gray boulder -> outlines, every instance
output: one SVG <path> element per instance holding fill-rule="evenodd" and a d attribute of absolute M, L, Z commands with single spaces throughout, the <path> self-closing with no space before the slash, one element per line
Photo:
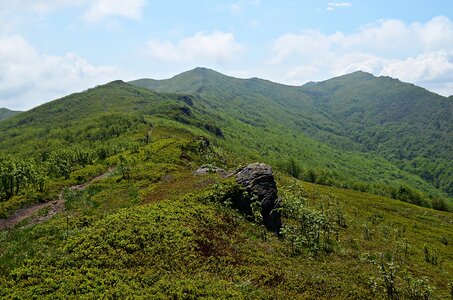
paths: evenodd
<path fill-rule="evenodd" d="M 208 165 L 204 165 L 200 167 L 197 170 L 193 172 L 193 174 L 198 175 L 203 175 L 211 173 L 219 173 L 224 174 L 225 172 L 225 170 L 217 167 L 215 166 Z"/>
<path fill-rule="evenodd" d="M 281 213 L 279 209 L 281 206 L 280 199 L 278 198 L 276 185 L 271 167 L 262 163 L 253 163 L 231 174 L 236 176 L 236 181 L 242 185 L 247 193 L 240 199 L 236 199 L 233 204 L 239 211 L 251 216 L 252 212 L 251 204 L 256 201 L 261 202 L 261 211 L 264 225 L 271 231 L 278 233 L 281 227 Z"/>

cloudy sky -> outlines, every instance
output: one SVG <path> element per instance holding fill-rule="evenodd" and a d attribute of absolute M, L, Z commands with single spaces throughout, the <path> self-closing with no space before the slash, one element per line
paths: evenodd
<path fill-rule="evenodd" d="M 293 0 L 190 0 L 0 0 L 0 107 L 25 110 L 56 98 L 116 79 L 130 80 L 144 77 L 160 79 L 169 77 L 198 66 L 208 67 L 229 75 L 239 77 L 260 77 L 287 84 L 299 85 L 309 81 L 317 81 L 359 70 L 370 72 L 377 76 L 386 75 L 419 85 L 443 95 L 453 95 L 453 2 L 449 0 L 387 0 L 315 1 Z"/>

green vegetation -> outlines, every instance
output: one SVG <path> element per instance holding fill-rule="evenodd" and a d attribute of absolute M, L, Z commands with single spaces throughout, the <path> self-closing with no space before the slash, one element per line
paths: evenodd
<path fill-rule="evenodd" d="M 453 103 L 451 99 L 440 96 L 418 87 L 387 77 L 374 78 L 371 74 L 357 72 L 352 74 L 326 81 L 306 88 L 306 92 L 313 96 L 319 104 L 322 111 L 331 116 L 337 123 L 333 132 L 337 135 L 346 136 L 359 144 L 363 151 L 371 151 L 385 158 L 402 169 L 417 175 L 452 196 L 453 192 L 453 149 L 450 141 L 453 140 Z"/>
<path fill-rule="evenodd" d="M 0 231 L 1 296 L 8 298 L 52 298 L 147 297 L 184 299 L 193 298 L 273 299 L 322 298 L 386 298 L 389 292 L 409 300 L 412 294 L 428 295 L 428 299 L 443 299 L 448 297 L 448 280 L 453 270 L 453 251 L 444 243 L 453 239 L 451 228 L 452 216 L 448 213 L 439 212 L 363 193 L 305 183 L 281 173 L 276 177 L 283 203 L 284 227 L 280 238 L 270 233 L 263 235 L 262 227 L 250 221 L 229 207 L 230 197 L 242 191 L 232 180 L 220 178 L 216 175 L 194 176 L 190 172 L 200 164 L 213 164 L 225 167 L 237 165 L 235 157 L 228 158 L 222 150 L 193 135 L 176 122 L 155 119 L 150 143 L 140 145 L 137 149 L 125 150 L 104 160 L 106 166 L 116 163 L 118 167 L 111 175 L 93 183 L 84 190 L 66 191 L 66 211 L 55 216 L 47 222 L 29 226 L 26 221 L 14 229 Z M 87 166 L 71 174 L 69 182 L 75 182 L 75 175 L 91 173 L 92 166 Z M 386 279 L 389 271 L 395 279 L 390 287 Z M 127 165 L 128 170 L 126 178 L 120 164 Z M 62 176 L 58 181 L 67 182 Z"/>
<path fill-rule="evenodd" d="M 19 113 L 20 113 L 20 111 L 16 111 L 10 110 L 6 108 L 0 108 L 0 121 L 11 117 Z"/>
<path fill-rule="evenodd" d="M 231 87 L 222 75 L 199 69 L 163 83 L 175 86 L 171 92 L 188 92 L 193 95 L 163 94 L 117 81 L 57 100 L 0 122 L 0 218 L 7 218 L 26 205 L 42 202 L 51 203 L 10 228 L 0 230 L 0 298 L 26 299 L 31 298 L 65 299 L 94 298 L 223 299 L 452 299 L 453 251 L 453 215 L 446 208 L 442 192 L 415 174 L 397 167 L 377 150 L 366 152 L 355 143 L 349 149 L 339 146 L 343 135 L 326 142 L 319 136 L 301 132 L 295 121 L 304 119 L 294 115 L 297 110 L 286 106 L 292 98 L 296 105 L 298 90 L 255 79 L 246 81 L 227 79 L 239 85 Z M 219 174 L 194 175 L 193 171 L 203 164 L 231 170 L 257 160 L 272 163 L 282 203 L 283 229 L 278 237 L 262 227 L 259 207 L 252 207 L 253 217 L 245 217 L 232 208 L 233 199 L 245 191 L 230 178 L 222 178 Z M 272 97 L 288 88 L 295 93 L 290 96 Z M 58 211 L 53 204 L 64 200 L 65 211 Z M 156 89 L 164 85 L 159 81 L 152 81 Z M 247 94 L 243 94 L 242 85 L 249 85 Z M 204 76 L 202 85 L 196 76 Z"/>
<path fill-rule="evenodd" d="M 298 169 L 297 176 L 305 180 L 384 195 L 407 201 L 409 197 L 400 190 L 410 190 L 410 194 L 422 198 L 408 200 L 428 207 L 432 201 L 439 203 L 438 207 L 445 207 L 442 202 L 449 201 L 452 206 L 453 161 L 451 140 L 453 140 L 453 103 L 450 98 L 441 97 L 425 90 L 387 77 L 374 77 L 370 74 L 359 72 L 322 82 L 301 87 L 286 86 L 255 78 L 245 80 L 228 77 L 208 69 L 198 68 L 165 80 L 155 80 L 141 79 L 130 83 L 161 92 L 188 93 L 197 96 L 193 106 L 211 115 L 219 115 L 215 122 L 222 130 L 225 138 L 221 145 L 230 150 L 258 159 L 262 159 L 291 173 Z"/>

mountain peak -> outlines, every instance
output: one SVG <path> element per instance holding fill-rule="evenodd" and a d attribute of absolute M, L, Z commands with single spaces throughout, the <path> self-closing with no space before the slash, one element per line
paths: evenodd
<path fill-rule="evenodd" d="M 213 77 L 226 77 L 226 75 L 224 75 L 214 70 L 208 68 L 202 67 L 197 67 L 193 69 L 182 73 L 175 76 L 172 78 L 175 78 L 183 76 L 197 76 L 202 78 Z"/>
<path fill-rule="evenodd" d="M 189 72 L 194 71 L 194 72 L 207 73 L 212 72 L 217 73 L 219 73 L 211 69 L 204 67 L 197 67 L 191 70 L 189 70 Z"/>
<path fill-rule="evenodd" d="M 372 75 L 372 73 L 361 70 L 358 70 L 349 74 L 357 74 L 368 75 Z"/>
<path fill-rule="evenodd" d="M 352 79 L 367 79 L 377 78 L 371 73 L 360 70 L 357 71 L 343 75 L 337 77 Z"/>

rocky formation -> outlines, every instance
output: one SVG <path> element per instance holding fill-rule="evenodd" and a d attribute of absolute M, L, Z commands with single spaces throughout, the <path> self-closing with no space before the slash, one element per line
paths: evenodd
<path fill-rule="evenodd" d="M 240 211 L 248 215 L 252 215 L 252 203 L 256 201 L 261 202 L 261 212 L 264 225 L 271 231 L 278 233 L 281 227 L 281 213 L 279 209 L 281 206 L 277 193 L 277 189 L 271 167 L 262 163 L 253 163 L 233 173 L 237 182 L 243 186 L 247 194 L 239 199 L 235 199 L 233 205 Z"/>
<path fill-rule="evenodd" d="M 218 173 L 225 174 L 225 170 L 222 169 L 215 166 L 207 165 L 202 165 L 202 166 L 197 169 L 197 170 L 193 172 L 193 174 L 198 175 L 202 175 L 212 173 Z"/>
<path fill-rule="evenodd" d="M 242 168 L 241 168 L 230 174 L 226 174 L 224 170 L 214 166 L 204 165 L 198 168 L 193 174 L 198 175 L 204 175 L 210 173 L 218 173 L 225 177 L 234 177 L 242 189 L 237 188 L 228 192 L 221 197 L 222 201 L 228 198 L 232 203 L 233 207 L 242 213 L 250 217 L 254 217 L 254 208 L 258 207 L 261 212 L 262 221 L 266 228 L 278 234 L 281 227 L 281 213 L 279 209 L 282 206 L 278 197 L 276 185 L 271 167 L 263 163 L 254 163 Z"/>

